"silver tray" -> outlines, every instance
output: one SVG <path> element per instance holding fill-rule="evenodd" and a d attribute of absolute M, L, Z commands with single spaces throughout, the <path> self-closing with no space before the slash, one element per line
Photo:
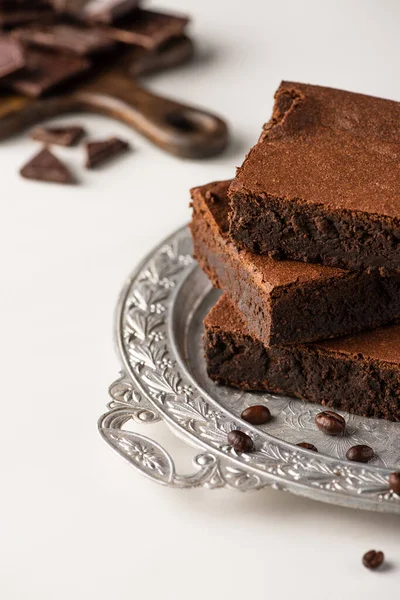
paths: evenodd
<path fill-rule="evenodd" d="M 109 445 L 145 475 L 160 483 L 180 487 L 206 486 L 211 488 L 224 486 L 244 491 L 270 486 L 329 503 L 385 512 L 400 513 L 400 498 L 389 490 L 387 478 L 389 473 L 400 468 L 400 424 L 358 417 L 344 413 L 347 423 L 345 434 L 338 437 L 325 436 L 314 426 L 314 415 L 321 410 L 319 405 L 266 393 L 254 394 L 216 385 L 207 378 L 202 349 L 202 319 L 219 296 L 192 258 L 192 246 L 189 231 L 186 227 L 177 231 L 151 253 L 126 281 L 117 306 L 115 339 L 123 370 L 120 378 L 110 386 L 111 401 L 98 423 L 100 432 Z M 195 470 L 192 475 L 177 474 L 173 458 L 158 443 L 147 436 L 129 430 L 130 421 L 149 424 L 162 419 L 169 424 L 177 435 L 200 450 L 194 461 Z M 239 418 L 245 407 L 256 402 L 268 405 L 274 418 L 267 426 L 253 427 Z M 254 439 L 256 451 L 246 454 L 237 454 L 227 443 L 227 433 L 233 429 L 242 429 Z M 344 458 L 349 446 L 362 443 L 372 446 L 377 456 L 368 466 L 348 461 Z M 320 449 L 318 454 L 295 446 L 301 440 L 313 443 Z"/>

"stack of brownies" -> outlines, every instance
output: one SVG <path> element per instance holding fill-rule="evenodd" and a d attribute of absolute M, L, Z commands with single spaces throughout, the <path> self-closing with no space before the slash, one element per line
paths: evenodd
<path fill-rule="evenodd" d="M 223 290 L 223 295 L 205 319 L 204 347 L 209 376 L 217 382 L 249 390 L 265 390 L 297 397 L 365 416 L 400 421 L 400 324 L 395 324 L 400 314 L 400 103 L 322 87 L 284 82 L 276 92 L 272 117 L 232 181 L 215 182 L 192 190 L 193 219 L 191 225 L 195 256 L 214 286 Z"/>

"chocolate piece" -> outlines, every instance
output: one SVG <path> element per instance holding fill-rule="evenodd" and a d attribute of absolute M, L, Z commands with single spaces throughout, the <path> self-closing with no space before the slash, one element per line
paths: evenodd
<path fill-rule="evenodd" d="M 364 566 L 369 569 L 374 570 L 380 567 L 384 561 L 384 554 L 380 551 L 371 550 L 363 555 L 362 561 Z"/>
<path fill-rule="evenodd" d="M 394 472 L 389 475 L 389 486 L 392 491 L 396 494 L 400 496 L 400 472 Z"/>
<path fill-rule="evenodd" d="M 332 411 L 327 410 L 317 414 L 315 417 L 315 422 L 319 430 L 328 435 L 335 436 L 339 435 L 344 432 L 345 426 L 345 422 L 344 418 L 340 415 Z"/>
<path fill-rule="evenodd" d="M 116 40 L 126 43 L 131 44 L 139 45 L 149 50 L 156 48 L 171 38 L 182 35 L 185 28 L 188 23 L 188 18 L 171 14 L 155 12 L 146 10 L 138 9 L 111 27 L 107 29 L 108 34 Z"/>
<path fill-rule="evenodd" d="M 98 28 L 89 28 L 77 25 L 57 24 L 41 25 L 37 25 L 28 27 L 17 30 L 15 33 L 16 38 L 25 43 L 46 48 L 57 51 L 68 52 L 82 56 L 92 55 L 96 53 L 108 51 L 114 48 L 116 44 L 113 40 L 109 39 L 102 29 Z"/>
<path fill-rule="evenodd" d="M 239 430 L 233 430 L 228 433 L 228 443 L 233 447 L 236 452 L 249 452 L 253 450 L 254 446 L 252 439 L 245 433 Z"/>
<path fill-rule="evenodd" d="M 349 449 L 346 454 L 346 458 L 351 461 L 366 463 L 370 461 L 374 456 L 374 452 L 372 448 L 367 445 L 360 444 L 362 445 L 356 445 L 350 448 Z"/>
<path fill-rule="evenodd" d="M 192 190 L 193 217 L 191 225 L 195 256 L 215 287 L 220 287 L 228 294 L 244 315 L 251 333 L 259 338 L 265 345 L 272 345 L 311 341 L 330 338 L 382 325 L 400 317 L 400 272 L 389 274 L 382 270 L 355 272 L 346 271 L 334 268 L 291 261 L 278 261 L 266 256 L 260 256 L 246 250 L 239 251 L 228 236 L 228 206 L 227 192 L 229 181 L 206 185 Z"/>
<path fill-rule="evenodd" d="M 88 3 L 88 0 L 49 0 L 50 3 L 55 11 L 62 13 L 74 15 L 78 16 Z"/>
<path fill-rule="evenodd" d="M 313 444 L 306 442 L 300 442 L 302 443 L 297 443 L 296 445 L 305 449 L 312 450 L 310 451 L 318 452 L 318 450 Z"/>
<path fill-rule="evenodd" d="M 16 7 L 8 8 L 0 8 L 0 29 L 5 28 L 9 28 L 32 22 L 45 20 L 52 17 L 53 13 L 45 7 L 41 8 L 38 6 L 32 9 L 27 7 L 15 8 Z"/>
<path fill-rule="evenodd" d="M 16 91 L 29 96 L 37 97 L 54 88 L 64 82 L 83 73 L 90 67 L 91 63 L 85 58 L 70 56 L 47 52 L 35 49 L 29 49 L 26 54 L 26 67 L 20 72 L 7 77 L 3 84 Z"/>
<path fill-rule="evenodd" d="M 244 420 L 254 425 L 260 425 L 265 424 L 271 421 L 272 417 L 270 411 L 267 406 L 261 405 L 254 405 L 247 408 L 242 412 L 241 417 Z"/>
<path fill-rule="evenodd" d="M 46 182 L 52 182 L 66 184 L 70 184 L 75 183 L 75 180 L 71 173 L 63 163 L 46 148 L 44 148 L 20 170 L 20 174 L 25 178 Z"/>
<path fill-rule="evenodd" d="M 38 7 L 42 8 L 43 6 L 47 4 L 46 0 L 0 0 L 0 9 L 14 7 L 12 8 L 19 7 L 17 8 L 28 6 L 36 8 Z"/>
<path fill-rule="evenodd" d="M 22 48 L 18 42 L 5 35 L 0 35 L 0 78 L 20 70 L 25 64 L 24 54 L 23 53 Z"/>
<path fill-rule="evenodd" d="M 90 168 L 94 168 L 114 157 L 128 150 L 129 148 L 129 144 L 117 138 L 113 137 L 108 140 L 96 142 L 88 142 L 86 145 L 87 158 L 85 167 Z"/>
<path fill-rule="evenodd" d="M 267 391 L 284 394 L 322 404 L 326 406 L 367 417 L 381 418 L 400 422 L 400 324 L 393 325 L 347 337 L 321 342 L 288 346 L 266 347 L 251 335 L 240 312 L 227 297 L 223 296 L 205 319 L 204 345 L 209 377 L 217 382 L 252 391 Z"/>
<path fill-rule="evenodd" d="M 129 73 L 134 77 L 138 77 L 142 75 L 176 67 L 176 66 L 188 61 L 192 58 L 194 51 L 194 46 L 192 41 L 186 36 L 180 36 L 171 39 L 152 51 L 146 50 L 137 46 L 132 52 L 136 50 L 137 58 L 132 60 L 129 69 Z"/>
<path fill-rule="evenodd" d="M 74 146 L 80 141 L 85 134 L 84 128 L 80 126 L 66 126 L 64 127 L 61 126 L 57 127 L 38 127 L 33 130 L 31 134 L 32 139 L 43 142 L 47 144 L 52 144 L 64 146 Z"/>
<path fill-rule="evenodd" d="M 284 82 L 277 91 L 272 119 L 266 125 L 259 141 L 250 151 L 231 186 L 230 197 L 232 201 L 231 234 L 239 245 L 258 253 L 279 253 L 280 257 L 352 269 L 374 266 L 400 268 L 400 103 L 318 86 Z"/>
<path fill-rule="evenodd" d="M 80 17 L 99 23 L 109 24 L 129 13 L 135 9 L 139 5 L 139 0 L 89 0 L 83 8 Z"/>

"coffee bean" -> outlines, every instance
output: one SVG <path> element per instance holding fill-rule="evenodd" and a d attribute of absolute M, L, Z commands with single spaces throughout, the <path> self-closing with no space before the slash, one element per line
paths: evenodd
<path fill-rule="evenodd" d="M 306 442 L 302 442 L 295 445 L 306 449 L 311 450 L 315 452 L 318 452 L 318 450 L 313 444 Z"/>
<path fill-rule="evenodd" d="M 243 432 L 239 430 L 233 430 L 228 433 L 228 443 L 233 447 L 235 451 L 240 452 L 249 452 L 253 450 L 254 446 L 253 442 L 250 436 Z"/>
<path fill-rule="evenodd" d="M 372 448 L 366 445 L 355 445 L 348 450 L 346 454 L 347 459 L 351 461 L 366 463 L 370 461 L 374 456 L 374 452 Z"/>
<path fill-rule="evenodd" d="M 335 436 L 339 435 L 344 431 L 346 423 L 343 417 L 336 413 L 332 411 L 327 410 L 317 414 L 315 417 L 315 421 L 317 426 L 319 430 L 329 435 Z"/>
<path fill-rule="evenodd" d="M 261 425 L 269 422 L 272 418 L 270 411 L 266 406 L 260 405 L 255 405 L 247 408 L 242 412 L 241 417 L 244 420 L 254 425 Z"/>
<path fill-rule="evenodd" d="M 389 486 L 391 490 L 395 493 L 400 496 L 400 472 L 394 472 L 389 475 Z"/>
<path fill-rule="evenodd" d="M 363 565 L 367 568 L 372 570 L 376 569 L 381 566 L 384 560 L 384 554 L 380 551 L 371 550 L 364 554 L 362 559 Z"/>

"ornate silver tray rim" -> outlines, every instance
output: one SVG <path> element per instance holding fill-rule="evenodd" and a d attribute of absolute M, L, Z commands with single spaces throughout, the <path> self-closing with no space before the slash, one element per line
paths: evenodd
<path fill-rule="evenodd" d="M 149 254 L 133 272 L 122 289 L 115 313 L 115 340 L 117 351 L 125 372 L 110 388 L 111 402 L 106 413 L 99 419 L 99 429 L 102 436 L 115 450 L 143 473 L 160 483 L 182 487 L 201 485 L 212 487 L 226 486 L 244 491 L 270 486 L 330 503 L 385 512 L 400 513 L 400 498 L 389 490 L 387 478 L 392 469 L 369 465 L 363 465 L 308 451 L 282 440 L 243 421 L 200 387 L 187 368 L 176 342 L 177 302 L 182 299 L 182 290 L 197 266 L 193 263 L 190 234 L 186 225 L 170 236 Z M 140 423 L 152 423 L 163 418 L 179 436 L 202 451 L 195 459 L 196 472 L 191 476 L 177 475 L 172 457 L 158 444 L 148 437 L 124 429 L 130 420 Z M 242 429 L 254 439 L 256 451 L 248 454 L 238 454 L 226 443 L 227 433 L 233 429 Z"/>

